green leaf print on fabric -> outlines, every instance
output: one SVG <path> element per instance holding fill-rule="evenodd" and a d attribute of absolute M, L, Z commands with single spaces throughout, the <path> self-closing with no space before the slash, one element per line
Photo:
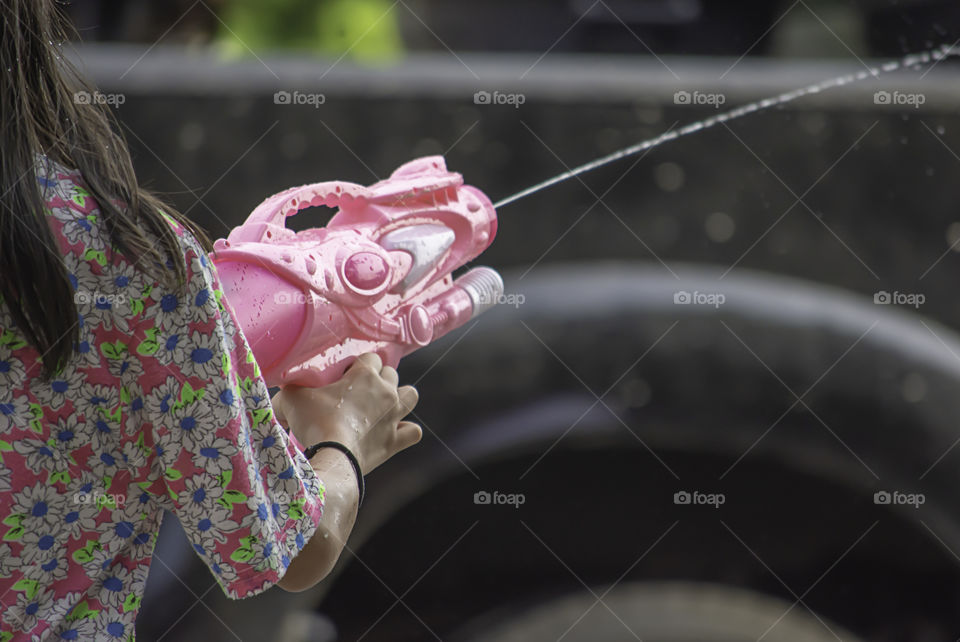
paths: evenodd
<path fill-rule="evenodd" d="M 252 535 L 247 537 L 241 538 L 241 544 L 238 548 L 234 550 L 230 557 L 232 561 L 247 562 L 254 558 L 256 554 L 253 549 L 253 545 L 257 543 L 257 537 Z"/>
<path fill-rule="evenodd" d="M 36 594 L 39 588 L 39 584 L 37 580 L 22 579 L 16 582 L 12 588 L 17 591 L 25 591 L 28 598 L 33 598 Z"/>
<path fill-rule="evenodd" d="M 73 621 L 85 618 L 95 618 L 99 612 L 99 609 L 90 609 L 86 599 L 75 606 L 65 618 L 68 621 Z"/>
<path fill-rule="evenodd" d="M 75 551 L 72 556 L 75 561 L 82 564 L 88 563 L 94 560 L 94 551 L 102 550 L 102 546 L 98 540 L 90 539 L 84 547 Z"/>
<path fill-rule="evenodd" d="M 288 518 L 297 520 L 302 519 L 305 515 L 303 508 L 307 498 L 299 498 L 291 502 L 287 512 Z"/>
<path fill-rule="evenodd" d="M 27 516 L 20 514 L 11 514 L 3 520 L 3 524 L 12 527 L 3 535 L 3 540 L 6 541 L 19 540 L 23 535 L 25 531 L 21 524 L 23 519 Z"/>
<path fill-rule="evenodd" d="M 180 400 L 173 404 L 174 409 L 179 409 L 187 406 L 199 400 L 202 400 L 205 393 L 203 389 L 197 390 L 193 389 L 189 382 L 185 382 L 182 389 L 181 388 Z"/>
<path fill-rule="evenodd" d="M 29 422 L 31 429 L 41 435 L 43 431 L 42 423 L 41 423 L 43 416 L 43 409 L 41 405 L 36 403 L 30 403 L 30 411 L 33 417 Z"/>
<path fill-rule="evenodd" d="M 147 330 L 146 333 L 146 338 L 137 346 L 137 353 L 146 356 L 152 356 L 159 350 L 160 346 L 157 337 L 159 329 L 154 327 Z"/>
<path fill-rule="evenodd" d="M 226 508 L 230 509 L 234 503 L 245 503 L 247 499 L 247 496 L 241 492 L 236 490 L 225 490 L 223 496 L 217 501 Z"/>
<path fill-rule="evenodd" d="M 10 330 L 4 330 L 2 334 L 0 334 L 0 345 L 6 345 L 12 350 L 17 350 L 26 346 L 27 344 L 26 340 L 21 337 L 17 334 Z"/>
<path fill-rule="evenodd" d="M 127 351 L 127 345 L 123 342 L 119 340 L 113 342 L 105 342 L 100 345 L 102 354 L 109 359 L 117 360 L 122 359 Z"/>
<path fill-rule="evenodd" d="M 107 265 L 107 261 L 105 255 L 102 251 L 92 248 L 88 248 L 83 256 L 84 260 L 89 261 L 93 260 L 103 267 Z"/>

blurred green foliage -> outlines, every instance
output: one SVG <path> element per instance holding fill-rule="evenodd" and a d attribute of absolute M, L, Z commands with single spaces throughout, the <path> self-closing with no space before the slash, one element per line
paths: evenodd
<path fill-rule="evenodd" d="M 228 54 L 236 56 L 273 49 L 308 51 L 338 57 L 346 55 L 358 61 L 367 63 L 388 62 L 402 57 L 404 49 L 396 7 L 388 0 L 230 0 L 221 11 L 222 24 L 217 39 Z"/>

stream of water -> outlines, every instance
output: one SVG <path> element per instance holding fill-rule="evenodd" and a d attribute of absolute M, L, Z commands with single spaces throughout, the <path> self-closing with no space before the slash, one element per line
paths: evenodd
<path fill-rule="evenodd" d="M 960 55 L 960 50 L 947 45 L 929 51 L 906 56 L 901 59 L 827 80 L 775 96 L 754 102 L 659 135 L 562 173 L 507 197 L 493 205 L 497 209 L 559 183 L 627 157 L 635 155 L 663 144 L 748 115 L 796 100 L 805 96 L 840 87 L 901 69 L 927 65 L 947 57 Z"/>

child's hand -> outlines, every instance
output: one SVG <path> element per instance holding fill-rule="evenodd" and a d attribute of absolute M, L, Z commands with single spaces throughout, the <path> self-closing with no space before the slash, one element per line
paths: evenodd
<path fill-rule="evenodd" d="M 372 352 L 360 356 L 337 383 L 319 388 L 288 386 L 275 395 L 272 402 L 278 421 L 294 433 L 297 439 L 305 446 L 321 441 L 331 440 L 342 442 L 352 450 L 358 459 L 362 470 L 366 474 L 402 450 L 420 441 L 423 432 L 417 424 L 401 421 L 417 404 L 418 394 L 413 386 L 398 387 L 398 374 L 394 368 L 382 365 L 381 358 Z"/>

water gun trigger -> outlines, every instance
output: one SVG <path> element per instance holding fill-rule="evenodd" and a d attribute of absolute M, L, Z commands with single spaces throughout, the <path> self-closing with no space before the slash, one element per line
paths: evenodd
<path fill-rule="evenodd" d="M 226 239 L 217 240 L 212 258 L 217 267 L 224 290 L 268 384 L 324 385 L 338 379 L 357 355 L 377 351 L 385 363 L 396 366 L 401 357 L 433 341 L 497 303 L 504 289 L 500 276 L 490 268 L 475 268 L 454 281 L 452 272 L 477 257 L 491 244 L 497 229 L 496 211 L 481 190 L 463 185 L 462 175 L 448 172 L 442 157 L 427 157 L 403 165 L 390 178 L 367 187 L 339 181 L 296 187 L 268 198 Z M 317 204 L 340 208 L 326 226 L 295 232 L 285 227 L 286 218 Z"/>

